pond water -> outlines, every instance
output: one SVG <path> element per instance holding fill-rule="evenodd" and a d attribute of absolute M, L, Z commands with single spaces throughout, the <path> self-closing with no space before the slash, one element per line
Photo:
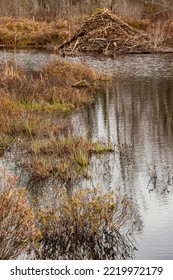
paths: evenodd
<path fill-rule="evenodd" d="M 72 121 L 74 125 L 74 133 L 80 133 L 93 140 L 99 139 L 105 142 L 113 142 L 115 145 L 115 154 L 110 156 L 102 169 L 97 160 L 93 158 L 91 165 L 92 171 L 95 167 L 95 174 L 93 177 L 94 184 L 107 190 L 114 189 L 119 187 L 122 193 L 131 197 L 142 223 L 136 236 L 137 249 L 134 259 L 173 259 L 173 54 L 159 55 L 135 55 L 121 56 L 114 59 L 87 56 L 83 57 L 67 58 L 71 61 L 81 60 L 85 63 L 104 73 L 112 74 L 114 78 L 112 83 L 108 84 L 105 92 L 100 92 L 95 103 L 76 115 L 73 116 Z M 38 70 L 47 62 L 57 55 L 39 52 L 34 52 L 20 51 L 15 54 L 10 52 L 6 54 L 7 58 L 13 59 L 16 57 L 17 63 L 23 67 L 31 69 Z M 0 52 L 0 61 L 4 61 L 4 53 Z"/>
<path fill-rule="evenodd" d="M 132 197 L 134 204 L 137 206 L 139 215 L 142 221 L 141 229 L 136 237 L 138 245 L 138 250 L 135 254 L 135 259 L 173 259 L 173 213 L 172 209 L 173 201 L 173 182 L 172 178 L 173 174 L 173 55 L 135 55 L 131 56 L 119 57 L 113 61 L 110 59 L 96 61 L 98 60 L 91 58 L 85 59 L 89 65 L 105 73 L 109 73 L 113 74 L 114 78 L 112 85 L 107 87 L 106 93 L 102 93 L 94 104 L 85 112 L 79 117 L 80 123 L 83 123 L 83 132 L 88 126 L 90 129 L 88 133 L 90 138 L 95 139 L 102 139 L 106 141 L 113 141 L 116 145 L 117 151 L 114 158 L 110 164 L 108 174 L 108 178 L 105 182 L 102 175 L 105 170 L 101 170 L 96 181 L 100 181 L 101 186 L 113 189 L 119 185 L 127 195 Z M 78 122 L 78 117 L 75 117 L 75 121 Z"/>
<path fill-rule="evenodd" d="M 58 56 L 57 55 L 45 51 L 31 50 L 18 50 L 14 51 L 8 50 L 2 51 L 1 49 L 0 54 L 0 64 L 4 63 L 7 61 L 13 61 L 22 68 L 29 71 L 38 71 L 42 69 L 44 65 L 50 61 L 51 60 L 56 58 Z"/>

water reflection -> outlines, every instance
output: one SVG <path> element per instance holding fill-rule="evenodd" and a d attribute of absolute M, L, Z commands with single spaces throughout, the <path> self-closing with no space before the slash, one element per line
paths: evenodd
<path fill-rule="evenodd" d="M 114 80 L 111 86 L 108 86 L 106 92 L 101 92 L 97 101 L 79 116 L 74 116 L 73 123 L 77 122 L 79 117 L 82 122 L 81 133 L 84 133 L 86 127 L 86 136 L 92 140 L 101 139 L 106 142 L 113 141 L 115 144 L 115 154 L 108 159 L 104 159 L 105 163 L 103 165 L 103 159 L 98 159 L 94 158 L 91 167 L 93 175 L 93 169 L 95 175 L 92 179 L 92 183 L 107 190 L 114 189 L 120 186 L 121 192 L 131 197 L 135 204 L 143 223 L 143 228 L 141 228 L 137 238 L 139 245 L 139 250 L 136 254 L 136 259 L 169 259 L 173 258 L 173 244 L 172 240 L 173 228 L 173 213 L 172 209 L 173 197 L 172 172 L 173 172 L 173 127 L 172 122 L 173 114 L 172 110 L 173 106 L 173 99 L 172 95 L 173 85 L 173 80 L 170 76 L 166 78 L 153 76 L 140 78 L 135 75 L 132 77 L 119 77 Z M 149 170 L 153 172 L 153 174 L 149 174 Z M 153 171 L 151 166 L 155 166 Z"/>

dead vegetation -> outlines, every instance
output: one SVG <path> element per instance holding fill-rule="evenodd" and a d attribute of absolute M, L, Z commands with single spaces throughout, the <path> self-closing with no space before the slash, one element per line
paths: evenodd
<path fill-rule="evenodd" d="M 159 52 L 163 52 L 172 51 L 172 49 L 166 47 L 162 44 L 164 38 L 162 38 L 163 33 L 161 29 L 160 29 L 158 34 L 156 40 L 152 41 L 151 36 L 147 33 L 131 26 L 115 15 L 111 14 L 108 10 L 105 10 L 94 13 L 89 19 L 85 21 L 82 25 L 71 38 L 66 41 L 59 47 L 59 51 L 62 53 L 72 54 L 81 52 L 100 53 L 113 56 L 117 54 L 130 53 L 138 53 Z"/>
<path fill-rule="evenodd" d="M 3 172 L 0 178 L 0 260 L 15 259 L 23 254 L 26 254 L 27 250 L 32 250 L 35 248 L 40 232 L 36 226 L 36 221 L 32 210 L 28 203 L 26 195 L 24 189 L 15 189 L 15 185 L 17 178 Z"/>
<path fill-rule="evenodd" d="M 25 188 L 20 189 L 16 187 L 17 177 L 10 175 L 3 171 L 0 181 L 0 260 L 35 258 L 33 259 L 52 259 L 56 260 L 63 259 L 128 259 L 132 257 L 134 249 L 134 245 L 130 236 L 134 230 L 136 221 L 131 201 L 127 198 L 115 193 L 105 194 L 96 189 L 77 189 L 70 196 L 66 189 L 54 188 L 54 194 L 52 202 L 43 199 L 44 203 L 40 205 L 31 206 L 31 201 L 28 200 L 27 193 Z"/>
<path fill-rule="evenodd" d="M 163 15 L 160 11 L 157 19 L 157 12 L 142 19 L 127 18 L 123 19 L 105 9 L 97 9 L 89 19 L 86 15 L 84 16 L 72 16 L 67 19 L 60 19 L 48 22 L 32 20 L 27 18 L 1 17 L 0 20 L 0 48 L 44 48 L 55 51 L 59 50 L 62 55 L 69 54 L 76 54 L 80 52 L 101 53 L 104 55 L 112 55 L 127 53 L 166 52 L 172 52 L 172 19 Z M 78 27 L 84 18 L 86 18 L 81 27 Z"/>
<path fill-rule="evenodd" d="M 50 23 L 42 22 L 38 22 L 34 20 L 30 20 L 25 18 L 0 17 L 0 47 L 12 48 L 16 47 L 17 48 L 35 47 L 34 48 L 42 47 L 42 48 L 52 43 L 57 44 L 61 44 L 64 40 L 68 38 L 69 34 L 67 27 L 67 20 L 60 20 L 54 21 Z"/>
<path fill-rule="evenodd" d="M 7 63 L 1 68 L 0 81 L 0 116 L 1 120 L 0 127 L 0 149 L 1 155 L 8 149 L 14 145 L 16 150 L 16 161 L 26 169 L 37 180 L 45 179 L 56 175 L 64 181 L 73 177 L 86 176 L 90 157 L 92 153 L 111 152 L 113 147 L 109 146 L 105 147 L 100 143 L 92 143 L 80 137 L 73 137 L 71 128 L 70 117 L 71 113 L 78 110 L 83 106 L 88 104 L 94 100 L 94 96 L 101 85 L 101 76 L 91 69 L 81 64 L 75 64 L 59 59 L 44 67 L 42 73 L 37 73 L 33 76 L 26 72 L 22 71 L 15 65 L 11 65 Z M 85 87 L 77 86 L 75 84 L 85 82 Z"/>

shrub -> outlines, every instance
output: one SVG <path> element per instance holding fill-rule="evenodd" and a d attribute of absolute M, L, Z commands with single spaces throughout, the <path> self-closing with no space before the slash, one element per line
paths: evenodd
<path fill-rule="evenodd" d="M 120 197 L 113 194 L 105 194 L 95 189 L 79 189 L 72 194 L 72 196 L 67 195 L 69 193 L 61 189 L 58 194 L 57 206 L 46 211 L 39 211 L 38 216 L 40 224 L 40 229 L 42 233 L 42 238 L 40 242 L 40 249 L 36 251 L 37 258 L 42 259 L 115 259 L 119 258 L 124 259 L 130 258 L 132 253 L 132 249 L 126 238 L 121 232 L 126 223 L 132 216 L 132 206 L 127 198 L 120 199 Z"/>

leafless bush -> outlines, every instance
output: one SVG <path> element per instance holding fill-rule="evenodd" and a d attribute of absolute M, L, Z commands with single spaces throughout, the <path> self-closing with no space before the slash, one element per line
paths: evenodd
<path fill-rule="evenodd" d="M 74 15 L 74 14 L 78 15 L 85 14 L 97 8 L 103 8 L 103 7 L 114 10 L 119 13 L 125 15 L 129 14 L 129 12 L 135 11 L 135 13 L 140 13 L 141 1 L 133 0 L 134 1 L 122 0 L 124 1 L 116 0 L 63 0 L 65 1 L 57 0 L 18 0 L 8 1 L 4 0 L 0 0 L 0 16 L 19 16 L 34 17 L 46 20 L 51 20 L 57 17 L 69 17 L 69 15 Z"/>
<path fill-rule="evenodd" d="M 48 211 L 40 211 L 38 214 L 42 236 L 39 249 L 36 252 L 37 258 L 42 259 L 129 259 L 132 255 L 134 249 L 132 245 L 122 232 L 122 228 L 124 227 L 126 233 L 133 224 L 133 212 L 131 202 L 125 197 L 122 198 L 112 193 L 108 194 L 104 194 L 95 189 L 79 189 L 69 196 L 66 191 L 59 191 L 56 204 L 57 206 L 51 209 L 48 204 Z"/>

